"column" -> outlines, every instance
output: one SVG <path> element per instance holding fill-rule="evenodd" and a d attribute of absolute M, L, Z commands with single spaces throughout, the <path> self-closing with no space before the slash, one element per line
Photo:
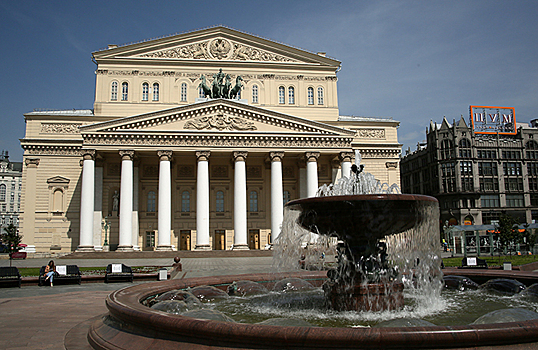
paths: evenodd
<path fill-rule="evenodd" d="M 26 251 L 30 248 L 32 252 L 35 252 L 35 245 L 36 199 L 37 175 L 37 168 L 40 162 L 40 158 L 25 158 L 24 163 L 26 167 L 26 179 L 23 174 L 23 190 L 25 194 L 21 203 L 21 208 L 23 211 L 23 218 L 19 225 L 20 225 L 20 231 L 23 235 L 23 239 L 22 243 L 28 244 Z"/>
<path fill-rule="evenodd" d="M 156 250 L 161 251 L 172 251 L 170 233 L 171 235 L 171 168 L 170 163 L 172 155 L 172 151 L 166 150 L 168 151 L 158 151 L 159 161 L 160 161 L 159 170 L 159 182 L 158 205 L 158 242 Z"/>
<path fill-rule="evenodd" d="M 318 183 L 317 160 L 321 154 L 318 152 L 306 152 L 305 156 L 307 164 L 306 163 L 307 181 L 307 197 L 315 197 L 319 186 Z"/>
<path fill-rule="evenodd" d="M 133 179 L 133 201 L 132 224 L 132 238 L 133 250 L 138 251 L 142 250 L 138 244 L 139 236 L 139 217 L 138 213 L 139 209 L 139 179 L 139 170 L 138 166 L 134 166 Z"/>
<path fill-rule="evenodd" d="M 233 250 L 248 250 L 247 229 L 247 198 L 246 175 L 246 159 L 248 152 L 244 151 L 237 152 L 233 152 L 234 165 L 234 243 Z"/>
<path fill-rule="evenodd" d="M 350 177 L 353 158 L 354 158 L 354 153 L 352 152 L 341 152 L 339 156 L 340 157 L 341 165 L 341 177 Z"/>
<path fill-rule="evenodd" d="M 209 242 L 209 171 L 208 162 L 210 154 L 210 151 L 201 151 L 196 152 L 197 162 L 197 177 L 196 214 L 196 241 L 195 250 L 210 250 L 211 248 Z"/>
<path fill-rule="evenodd" d="M 132 240 L 132 223 L 133 201 L 133 165 L 134 151 L 130 150 L 121 150 L 119 153 L 122 160 L 121 169 L 120 199 L 119 206 L 119 242 L 118 251 L 133 251 Z"/>
<path fill-rule="evenodd" d="M 103 232 L 102 222 L 103 218 L 102 213 L 102 209 L 103 177 L 103 168 L 102 164 L 98 164 L 95 168 L 94 187 L 94 200 L 93 223 L 93 243 L 95 251 L 99 251 L 103 249 L 102 244 L 102 230 Z"/>
<path fill-rule="evenodd" d="M 77 251 L 94 251 L 93 238 L 94 197 L 95 181 L 95 150 L 82 150 L 83 163 L 82 176 L 81 202 L 80 209 L 80 233 L 79 246 L 77 247 Z"/>
<path fill-rule="evenodd" d="M 270 152 L 271 166 L 271 241 L 274 245 L 276 239 L 280 233 L 283 220 L 283 193 L 282 170 L 282 159 L 284 155 L 284 152 Z"/>

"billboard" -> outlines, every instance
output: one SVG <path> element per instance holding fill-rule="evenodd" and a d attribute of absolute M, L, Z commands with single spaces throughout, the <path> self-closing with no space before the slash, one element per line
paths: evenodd
<path fill-rule="evenodd" d="M 479 106 L 470 106 L 470 113 L 471 123 L 475 134 L 510 134 L 512 135 L 517 133 L 515 115 L 515 107 L 509 107 Z"/>

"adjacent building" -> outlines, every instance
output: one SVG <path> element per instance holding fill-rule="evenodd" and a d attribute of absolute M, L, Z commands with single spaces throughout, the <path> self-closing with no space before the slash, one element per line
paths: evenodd
<path fill-rule="evenodd" d="M 264 249 L 280 234 L 284 205 L 288 200 L 315 195 L 318 187 L 350 172 L 355 150 L 360 150 L 365 168 L 383 182 L 399 183 L 398 163 L 401 146 L 396 138 L 399 122 L 388 118 L 341 116 L 338 109 L 337 79 L 340 62 L 321 53 L 313 53 L 228 28 L 220 26 L 123 46 L 113 45 L 93 53 L 96 70 L 95 102 L 92 110 L 36 111 L 25 114 L 27 132 L 21 142 L 24 152 L 21 229 L 25 243 L 39 252 L 113 250 L 177 250 Z"/>
<path fill-rule="evenodd" d="M 520 223 L 534 223 L 538 218 L 538 129 L 537 120 L 532 121 L 530 125 L 511 121 L 512 132 L 477 132 L 472 120 L 467 121 L 462 117 L 451 124 L 445 118 L 440 125 L 432 122 L 426 132 L 427 142 L 419 145 L 415 151 L 408 150 L 401 161 L 402 192 L 407 193 L 415 193 L 435 196 L 439 201 L 442 223 L 450 225 L 489 225 L 497 222 L 502 214 L 508 214 L 518 219 Z M 477 114 L 476 118 L 484 117 Z M 487 115 L 490 120 L 494 118 Z"/>
<path fill-rule="evenodd" d="M 2 151 L 0 155 L 0 230 L 11 224 L 19 227 L 19 217 L 21 209 L 20 202 L 21 202 L 22 176 L 22 162 L 11 162 L 9 159 L 8 151 Z"/>

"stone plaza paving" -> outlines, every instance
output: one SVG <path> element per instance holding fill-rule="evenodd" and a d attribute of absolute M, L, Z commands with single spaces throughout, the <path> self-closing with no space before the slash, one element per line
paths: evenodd
<path fill-rule="evenodd" d="M 88 328 L 93 319 L 107 312 L 105 297 L 113 291 L 133 284 L 130 283 L 84 283 L 80 285 L 76 284 L 38 287 L 37 285 L 30 285 L 19 288 L 0 288 L 0 349 L 18 349 L 90 350 L 86 339 Z M 250 257 L 224 257 L 182 258 L 183 271 L 179 274 L 179 278 L 270 272 L 273 257 L 267 256 L 252 256 Z M 80 267 L 105 266 L 113 261 L 109 259 L 64 259 L 55 259 L 56 264 L 76 264 Z M 121 262 L 131 266 L 170 266 L 173 262 L 171 258 L 157 258 L 155 259 L 125 259 Z M 13 265 L 19 267 L 39 267 L 46 264 L 51 259 L 28 259 L 14 261 Z M 9 266 L 9 260 L 0 260 L 0 266 Z M 150 282 L 138 282 L 134 283 L 152 283 Z"/>

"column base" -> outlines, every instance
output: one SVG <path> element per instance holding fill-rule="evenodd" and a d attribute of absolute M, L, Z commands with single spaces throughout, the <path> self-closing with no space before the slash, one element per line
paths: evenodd
<path fill-rule="evenodd" d="M 141 251 L 141 250 L 140 246 L 135 245 L 134 247 L 133 245 L 133 250 L 136 251 Z"/>
<path fill-rule="evenodd" d="M 157 246 L 155 250 L 156 251 L 173 251 L 173 250 L 172 246 L 164 245 L 162 246 Z"/>
<path fill-rule="evenodd" d="M 94 246 L 78 246 L 76 250 L 76 252 L 95 252 Z"/>
<path fill-rule="evenodd" d="M 250 249 L 247 244 L 240 244 L 236 245 L 234 244 L 232 248 L 232 250 L 250 250 Z"/>
<path fill-rule="evenodd" d="M 128 246 L 118 246 L 118 247 L 116 251 L 123 252 L 130 252 L 134 251 L 133 248 L 134 247 L 130 245 Z"/>
<path fill-rule="evenodd" d="M 196 251 L 207 251 L 211 250 L 211 249 L 210 245 L 196 245 L 194 249 Z"/>

